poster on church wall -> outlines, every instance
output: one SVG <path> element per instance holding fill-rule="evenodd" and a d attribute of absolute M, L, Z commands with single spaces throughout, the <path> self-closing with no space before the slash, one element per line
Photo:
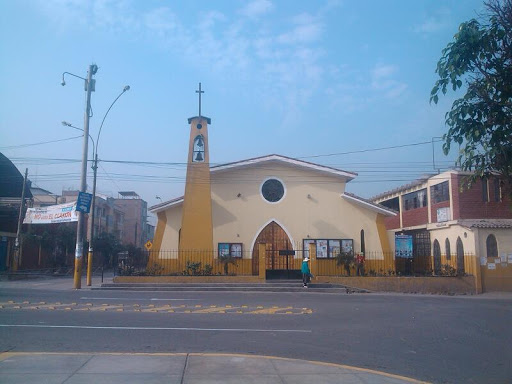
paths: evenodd
<path fill-rule="evenodd" d="M 219 243 L 218 246 L 218 255 L 221 256 L 225 256 L 229 255 L 230 250 L 229 243 Z"/>
<path fill-rule="evenodd" d="M 315 242 L 315 240 L 311 239 L 303 239 L 303 256 L 304 258 L 308 257 L 309 259 L 309 248 L 310 244 L 314 244 Z"/>
<path fill-rule="evenodd" d="M 330 258 L 334 258 L 338 256 L 336 255 L 339 255 L 341 251 L 341 244 L 340 240 L 329 240 L 329 256 Z"/>
<path fill-rule="evenodd" d="M 230 252 L 231 256 L 241 258 L 242 256 L 242 244 L 240 243 L 234 243 L 230 245 Z"/>
<path fill-rule="evenodd" d="M 322 239 L 320 240 L 316 240 L 316 244 L 317 258 L 328 258 L 328 240 Z"/>
<path fill-rule="evenodd" d="M 23 224 L 49 224 L 69 222 L 74 222 L 78 221 L 78 216 L 76 212 L 76 201 L 71 203 L 69 203 L 44 207 L 32 208 L 28 208 L 24 219 Z"/>
<path fill-rule="evenodd" d="M 345 240 L 341 240 L 341 251 L 344 253 L 353 255 L 353 240 L 351 239 L 343 239 Z"/>

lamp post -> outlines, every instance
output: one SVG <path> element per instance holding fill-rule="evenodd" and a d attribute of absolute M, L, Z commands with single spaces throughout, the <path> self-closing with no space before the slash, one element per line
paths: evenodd
<path fill-rule="evenodd" d="M 86 282 L 87 286 L 92 286 L 92 274 L 93 252 L 94 227 L 95 209 L 96 185 L 97 176 L 98 150 L 100 136 L 102 128 L 106 118 L 110 111 L 113 106 L 117 101 L 124 93 L 130 89 L 130 86 L 127 85 L 111 104 L 104 116 L 98 132 L 96 143 L 96 148 L 94 152 L 93 173 L 93 188 L 90 220 L 89 221 L 89 247 L 88 254 L 87 277 Z"/>
<path fill-rule="evenodd" d="M 88 254 L 87 277 L 86 282 L 87 286 L 91 286 L 92 282 L 92 273 L 93 251 L 94 228 L 95 212 L 96 183 L 97 178 L 98 148 L 101 130 L 106 118 L 113 106 L 117 101 L 126 91 L 130 90 L 130 86 L 127 85 L 111 104 L 104 116 L 99 130 L 96 142 L 94 140 L 89 134 L 89 137 L 93 144 L 93 164 L 91 168 L 93 169 L 93 186 L 90 216 L 88 223 L 88 237 L 89 247 Z M 80 128 L 76 127 L 64 120 L 61 124 L 78 130 L 85 131 Z"/>
<path fill-rule="evenodd" d="M 98 67 L 96 64 L 90 64 L 88 71 L 87 79 L 65 71 L 62 75 L 62 86 L 66 85 L 65 78 L 65 74 L 85 80 L 84 86 L 86 93 L 86 102 L 84 118 L 84 135 L 82 159 L 81 178 L 80 192 L 84 193 L 86 189 L 87 161 L 88 151 L 89 127 L 89 119 L 91 116 L 91 105 L 90 101 L 91 97 L 91 92 L 93 92 L 95 87 L 95 80 L 91 77 L 97 73 Z M 84 212 L 78 212 L 77 235 L 76 241 L 75 256 L 74 281 L 73 289 L 81 289 L 81 281 L 83 257 L 83 238 L 84 216 Z"/>

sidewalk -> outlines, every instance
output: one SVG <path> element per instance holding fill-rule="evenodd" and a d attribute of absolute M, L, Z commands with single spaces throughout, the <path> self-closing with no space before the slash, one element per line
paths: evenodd
<path fill-rule="evenodd" d="M 0 289 L 5 288 L 32 289 L 55 290 L 73 290 L 73 276 L 35 276 L 28 278 L 21 278 L 14 280 L 9 280 L 6 275 L 0 275 Z M 101 275 L 92 275 L 92 286 L 86 286 L 86 277 L 82 275 L 81 284 L 81 289 L 85 290 L 89 290 L 93 287 L 100 287 L 102 283 Z M 103 279 L 103 283 L 113 283 L 113 272 L 105 272 Z"/>
<path fill-rule="evenodd" d="M 334 364 L 272 357 L 224 354 L 178 353 L 174 354 L 164 353 L 144 354 L 104 353 L 100 354 L 88 353 L 16 353 L 6 352 L 0 354 L 0 375 L 2 383 L 11 384 L 19 383 L 80 384 L 93 383 L 126 384 L 135 383 L 154 384 L 158 383 L 175 384 L 266 384 L 389 384 L 426 383 L 417 380 L 365 369 Z"/>

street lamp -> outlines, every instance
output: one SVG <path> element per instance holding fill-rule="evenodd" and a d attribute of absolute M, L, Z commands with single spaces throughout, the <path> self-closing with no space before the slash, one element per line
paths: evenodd
<path fill-rule="evenodd" d="M 91 77 L 97 73 L 98 67 L 96 64 L 90 64 L 88 71 L 87 79 L 68 72 L 63 72 L 61 86 L 66 85 L 65 78 L 65 74 L 84 80 L 84 88 L 86 92 L 86 101 L 84 119 L 84 135 L 82 159 L 81 180 L 80 192 L 84 193 L 86 189 L 87 159 L 88 153 L 89 125 L 89 119 L 91 116 L 91 92 L 93 92 L 95 87 L 95 80 Z M 73 289 L 80 289 L 81 287 L 82 264 L 83 260 L 83 232 L 84 216 L 83 212 L 78 212 L 77 236 L 76 240 L 75 257 L 74 282 Z"/>
<path fill-rule="evenodd" d="M 84 132 L 85 131 L 81 128 L 77 127 L 66 121 L 62 121 L 61 123 L 64 127 L 65 126 Z M 92 142 L 93 146 L 93 156 L 94 158 L 95 148 L 95 144 L 94 140 L 90 134 L 89 133 L 89 138 Z"/>
<path fill-rule="evenodd" d="M 94 227 L 95 211 L 96 184 L 97 176 L 98 149 L 100 136 L 102 128 L 106 118 L 110 111 L 113 106 L 117 101 L 126 91 L 130 90 L 130 86 L 127 85 L 111 104 L 104 116 L 99 129 L 95 147 L 95 149 L 93 152 L 94 159 L 93 164 L 93 188 L 91 208 L 91 213 L 89 223 L 89 247 L 88 254 L 87 277 L 86 282 L 87 286 L 91 286 L 92 282 L 92 274 L 93 252 Z"/>

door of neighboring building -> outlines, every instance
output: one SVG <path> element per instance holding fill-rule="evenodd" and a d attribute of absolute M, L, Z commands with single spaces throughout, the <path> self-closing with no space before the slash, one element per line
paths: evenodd
<path fill-rule="evenodd" d="M 264 267 L 266 270 L 266 278 L 271 279 L 283 279 L 300 278 L 300 260 L 297 262 L 291 241 L 286 233 L 281 226 L 272 220 L 259 234 L 254 245 L 253 252 L 253 274 L 259 273 L 259 268 Z M 265 266 L 259 266 L 258 249 L 257 244 L 266 244 Z"/>
<path fill-rule="evenodd" d="M 404 235 L 411 235 L 413 244 L 413 258 L 403 258 L 397 257 L 395 261 L 396 265 L 396 272 L 402 275 L 418 275 L 422 276 L 429 271 L 431 274 L 432 266 L 431 246 L 430 237 L 430 233 L 425 228 L 420 230 L 406 231 L 403 232 Z"/>

